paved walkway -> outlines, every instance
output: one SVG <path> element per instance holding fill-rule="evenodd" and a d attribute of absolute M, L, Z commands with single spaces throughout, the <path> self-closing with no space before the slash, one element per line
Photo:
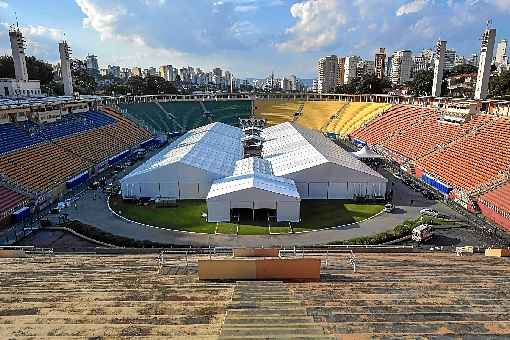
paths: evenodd
<path fill-rule="evenodd" d="M 229 235 L 207 235 L 160 229 L 129 222 L 115 216 L 108 209 L 105 195 L 97 191 L 97 199 L 93 200 L 94 191 L 86 191 L 78 201 L 78 209 L 71 207 L 66 210 L 71 220 L 78 220 L 83 223 L 95 226 L 104 231 L 117 235 L 139 240 L 148 240 L 153 242 L 200 246 L 251 247 L 262 246 L 266 247 L 273 246 L 307 246 L 324 244 L 339 240 L 347 240 L 357 237 L 371 235 L 391 229 L 396 225 L 408 219 L 413 219 L 417 216 L 420 209 L 424 207 L 430 207 L 448 215 L 460 218 L 455 212 L 442 204 L 423 199 L 422 195 L 412 191 L 402 183 L 398 181 L 394 184 L 394 201 L 396 208 L 394 213 L 385 213 L 363 222 L 335 229 L 296 234 L 243 236 Z M 413 206 L 409 206 L 411 199 L 414 200 Z"/>

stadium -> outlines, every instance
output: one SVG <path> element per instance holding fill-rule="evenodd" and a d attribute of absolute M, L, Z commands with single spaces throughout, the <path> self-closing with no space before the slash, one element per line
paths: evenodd
<path fill-rule="evenodd" d="M 105 96 L 41 96 L 36 84 L 8 78 L 23 95 L 0 98 L 0 338 L 39 339 L 128 339 L 297 339 L 392 338 L 508 338 L 510 330 L 508 295 L 510 228 L 510 152 L 506 143 L 510 125 L 510 101 L 486 99 L 480 100 L 385 95 L 214 93 L 189 95 Z M 68 49 L 60 44 L 64 69 Z M 63 88 L 71 88 L 70 70 Z"/>

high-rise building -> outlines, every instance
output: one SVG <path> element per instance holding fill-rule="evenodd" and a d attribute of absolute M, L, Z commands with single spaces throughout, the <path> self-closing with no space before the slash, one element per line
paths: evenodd
<path fill-rule="evenodd" d="M 479 63 L 478 55 L 475 53 L 473 53 L 469 59 L 467 61 L 468 64 L 478 67 L 478 61 Z"/>
<path fill-rule="evenodd" d="M 112 77 L 117 78 L 121 78 L 121 70 L 120 66 L 110 65 L 108 65 L 107 70 L 107 74 Z"/>
<path fill-rule="evenodd" d="M 99 74 L 99 69 L 97 56 L 93 55 L 88 55 L 86 58 L 86 67 L 89 74 L 93 76 L 98 76 Z"/>
<path fill-rule="evenodd" d="M 337 85 L 338 69 L 338 59 L 336 55 L 330 55 L 320 59 L 317 66 L 318 76 L 318 93 L 329 93 L 334 92 Z"/>
<path fill-rule="evenodd" d="M 393 53 L 392 59 L 391 76 L 390 76 L 392 84 L 403 84 L 411 80 L 412 62 L 412 52 L 409 50 L 401 50 Z"/>
<path fill-rule="evenodd" d="M 375 74 L 378 79 L 383 79 L 385 75 L 385 74 L 386 53 L 385 48 L 379 48 L 379 49 L 375 54 Z"/>
<path fill-rule="evenodd" d="M 496 33 L 496 29 L 488 27 L 482 34 L 478 71 L 477 80 L 474 99 L 486 99 L 488 92 L 488 86 L 491 70 L 492 59 L 495 41 Z"/>
<path fill-rule="evenodd" d="M 388 56 L 387 60 L 385 73 L 387 77 L 391 77 L 392 68 L 393 62 L 393 55 L 389 55 L 391 56 Z"/>
<path fill-rule="evenodd" d="M 140 67 L 133 67 L 131 70 L 131 74 L 132 76 L 141 77 L 142 75 L 142 71 Z"/>
<path fill-rule="evenodd" d="M 64 87 L 64 95 L 69 96 L 73 95 L 73 89 L 71 71 L 71 64 L 70 60 L 71 50 L 65 40 L 59 43 L 59 52 L 60 56 L 61 74 L 62 78 Z"/>
<path fill-rule="evenodd" d="M 338 70 L 337 85 L 339 86 L 344 84 L 345 70 L 345 62 L 346 58 L 344 57 L 338 57 Z"/>
<path fill-rule="evenodd" d="M 502 40 L 498 42 L 496 50 L 495 61 L 496 65 L 505 64 L 507 63 L 507 50 L 508 42 L 506 39 L 502 39 Z"/>
<path fill-rule="evenodd" d="M 350 82 L 358 76 L 357 72 L 358 70 L 358 63 L 360 62 L 361 58 L 357 56 L 349 56 L 345 58 L 345 63 L 344 80 L 344 84 L 348 84 Z"/>
<path fill-rule="evenodd" d="M 434 74 L 432 90 L 432 96 L 437 97 L 441 97 L 441 89 L 443 77 L 443 73 L 445 61 L 446 41 L 438 40 L 436 46 L 434 62 Z"/>
<path fill-rule="evenodd" d="M 373 75 L 375 72 L 375 62 L 370 60 L 360 60 L 357 64 L 356 77 L 361 77 L 367 75 Z"/>
<path fill-rule="evenodd" d="M 212 70 L 213 75 L 220 79 L 222 78 L 222 69 L 217 67 Z"/>
<path fill-rule="evenodd" d="M 173 66 L 171 65 L 163 65 L 161 66 L 160 67 L 159 73 L 160 77 L 161 77 L 168 81 L 173 81 Z"/>
<path fill-rule="evenodd" d="M 448 71 L 452 69 L 455 65 L 456 56 L 457 56 L 455 49 L 447 48 L 445 52 L 444 61 L 444 69 Z"/>

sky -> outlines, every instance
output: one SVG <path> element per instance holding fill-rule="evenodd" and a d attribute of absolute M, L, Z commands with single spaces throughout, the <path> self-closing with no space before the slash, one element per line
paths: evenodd
<path fill-rule="evenodd" d="M 68 41 L 76 58 L 83 58 L 89 53 L 97 55 L 100 66 L 112 65 L 145 67 L 171 64 L 175 67 L 192 66 L 210 70 L 216 66 L 230 70 L 238 77 L 264 77 L 273 72 L 279 76 L 294 74 L 302 78 L 315 78 L 317 60 L 324 55 L 356 55 L 371 59 L 377 47 L 385 47 L 388 53 L 401 49 L 410 49 L 416 52 L 433 46 L 437 39 L 448 40 L 448 46 L 467 56 L 479 50 L 479 37 L 489 18 L 497 30 L 497 40 L 510 37 L 510 0 L 0 0 L 0 54 L 10 54 L 7 28 L 16 21 L 15 12 L 27 42 L 27 53 L 53 63 L 58 61 L 58 41 L 64 38 Z"/>

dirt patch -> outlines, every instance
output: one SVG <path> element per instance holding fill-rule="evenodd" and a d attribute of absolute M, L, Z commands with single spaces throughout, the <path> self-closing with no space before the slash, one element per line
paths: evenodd
<path fill-rule="evenodd" d="M 136 336 L 146 336 L 150 335 L 151 331 L 150 327 L 134 326 L 129 326 L 129 327 L 122 329 L 119 334 L 121 336 L 131 337 Z"/>
<path fill-rule="evenodd" d="M 39 313 L 39 309 L 37 308 L 24 308 L 20 309 L 14 309 L 4 310 L 0 310 L 0 317 L 3 316 L 13 316 L 32 315 L 38 315 Z"/>

